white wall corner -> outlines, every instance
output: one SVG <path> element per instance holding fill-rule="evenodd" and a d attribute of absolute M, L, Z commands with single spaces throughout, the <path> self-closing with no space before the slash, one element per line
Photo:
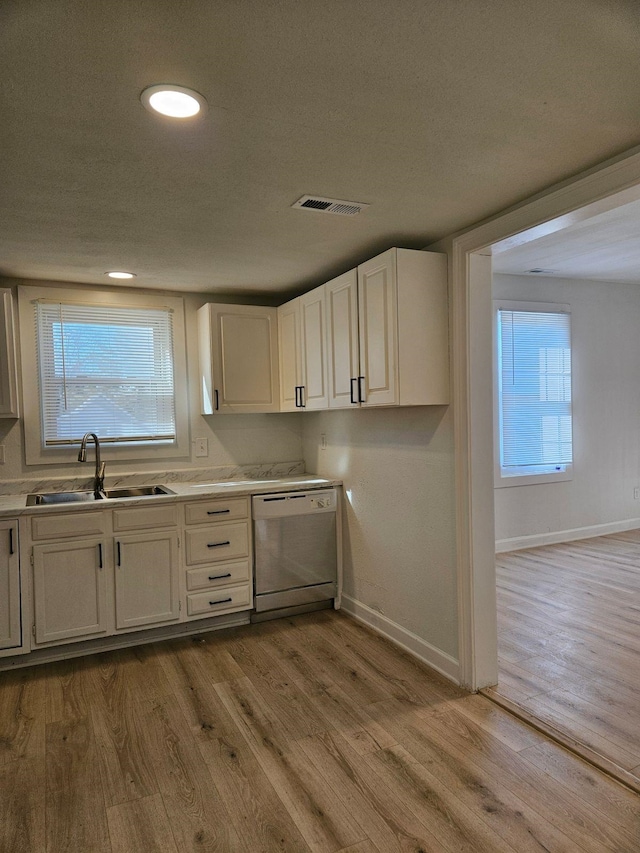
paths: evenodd
<path fill-rule="evenodd" d="M 341 605 L 342 610 L 404 650 L 457 685 L 460 685 L 459 672 L 459 661 L 433 646 L 423 639 L 357 600 L 343 593 Z"/>

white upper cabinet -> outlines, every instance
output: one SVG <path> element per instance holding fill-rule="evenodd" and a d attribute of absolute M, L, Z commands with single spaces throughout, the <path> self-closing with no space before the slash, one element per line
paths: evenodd
<path fill-rule="evenodd" d="M 445 254 L 393 248 L 327 284 L 328 347 L 330 407 L 375 406 L 441 405 L 449 403 L 448 318 Z"/>
<path fill-rule="evenodd" d="M 364 406 L 395 405 L 399 404 L 398 383 L 398 346 L 397 273 L 394 249 L 358 267 L 358 297 L 360 360 L 360 371 L 358 379 L 359 402 Z"/>
<path fill-rule="evenodd" d="M 208 304 L 197 311 L 201 386 L 201 414 L 272 412 L 280 411 L 278 366 L 277 312 L 275 308 L 242 305 Z"/>
<path fill-rule="evenodd" d="M 278 309 L 279 352 L 280 358 L 280 411 L 327 409 L 328 405 L 327 364 L 326 350 L 327 344 L 325 287 L 321 286 L 285 304 Z"/>
<path fill-rule="evenodd" d="M 277 308 L 278 324 L 280 384 L 280 411 L 294 411 L 300 407 L 300 389 L 302 385 L 302 359 L 300 343 L 300 299 L 294 299 Z"/>
<path fill-rule="evenodd" d="M 19 418 L 14 328 L 11 291 L 7 289 L 0 289 L 0 417 L 9 418 Z"/>
<path fill-rule="evenodd" d="M 358 404 L 359 348 L 358 323 L 358 287 L 357 272 L 354 268 L 324 285 L 326 294 L 328 382 L 329 408 L 348 408 Z"/>

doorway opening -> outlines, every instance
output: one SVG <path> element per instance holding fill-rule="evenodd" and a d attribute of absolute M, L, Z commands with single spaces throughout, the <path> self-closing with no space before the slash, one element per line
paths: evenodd
<path fill-rule="evenodd" d="M 634 350 L 640 312 L 640 260 L 632 238 L 640 223 L 639 172 L 634 183 L 546 222 L 508 234 L 508 215 L 483 230 L 498 237 L 480 246 L 481 233 L 466 235 L 454 249 L 454 322 L 464 315 L 455 290 L 464 273 L 467 340 L 465 417 L 457 438 L 467 436 L 469 452 L 459 479 L 466 484 L 461 516 L 468 513 L 459 544 L 469 557 L 468 572 L 462 562 L 460 610 L 474 617 L 461 626 L 462 672 L 468 686 L 481 688 L 552 734 L 558 732 L 568 746 L 583 745 L 586 756 L 640 791 L 640 712 L 638 706 L 640 623 L 640 401 L 640 383 L 633 374 L 640 357 Z M 572 400 L 574 418 L 572 476 L 556 482 L 498 483 L 492 460 L 500 453 L 500 436 L 493 431 L 500 418 L 488 389 L 493 387 L 496 350 L 491 318 L 493 299 L 571 305 Z"/>

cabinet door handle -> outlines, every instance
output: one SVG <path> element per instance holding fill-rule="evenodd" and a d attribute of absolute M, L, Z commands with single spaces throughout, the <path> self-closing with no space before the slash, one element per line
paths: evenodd
<path fill-rule="evenodd" d="M 359 376 L 358 379 L 358 394 L 359 402 L 361 403 L 366 402 L 364 395 L 363 396 L 362 384 L 365 378 L 364 376 Z"/>
<path fill-rule="evenodd" d="M 117 544 L 117 566 L 120 567 L 121 565 L 121 548 L 120 541 L 118 541 Z"/>
<path fill-rule="evenodd" d="M 222 546 L 230 545 L 230 541 L 226 541 L 214 543 L 208 543 L 207 546 L 209 548 L 221 547 Z"/>
<path fill-rule="evenodd" d="M 350 402 L 353 404 L 357 404 L 359 400 L 355 399 L 354 390 L 354 383 L 358 383 L 358 377 L 354 377 L 350 379 Z"/>
<path fill-rule="evenodd" d="M 224 510 L 208 511 L 207 510 L 207 515 L 212 515 L 230 513 L 231 509 L 222 509 Z"/>
<path fill-rule="evenodd" d="M 99 568 L 102 569 L 103 567 L 103 560 L 102 543 L 98 543 L 99 561 Z"/>
<path fill-rule="evenodd" d="M 299 394 L 300 390 L 300 386 L 295 385 L 295 406 L 296 408 L 300 407 Z"/>
<path fill-rule="evenodd" d="M 306 407 L 305 396 L 304 397 L 305 391 L 305 386 L 300 386 L 300 407 L 302 408 Z"/>
<path fill-rule="evenodd" d="M 219 409 L 219 393 L 217 389 L 215 389 L 214 392 L 214 407 L 217 412 Z"/>
<path fill-rule="evenodd" d="M 215 601 L 211 601 L 209 602 L 210 606 L 212 606 L 224 603 L 232 602 L 232 598 L 231 597 Z"/>
<path fill-rule="evenodd" d="M 14 528 L 10 527 L 8 533 L 9 531 L 9 554 L 12 555 L 14 554 L 14 548 L 13 529 Z"/>
<path fill-rule="evenodd" d="M 227 578 L 231 577 L 231 573 L 224 573 L 226 574 L 222 574 L 214 576 L 208 576 L 208 579 L 211 581 L 219 579 Z"/>

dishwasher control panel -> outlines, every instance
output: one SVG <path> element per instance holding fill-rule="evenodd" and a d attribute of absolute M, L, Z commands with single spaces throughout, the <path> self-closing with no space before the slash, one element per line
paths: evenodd
<path fill-rule="evenodd" d="M 253 496 L 253 518 L 268 518 L 329 512 L 336 512 L 336 489 L 323 489 L 304 492 L 291 492 Z"/>

